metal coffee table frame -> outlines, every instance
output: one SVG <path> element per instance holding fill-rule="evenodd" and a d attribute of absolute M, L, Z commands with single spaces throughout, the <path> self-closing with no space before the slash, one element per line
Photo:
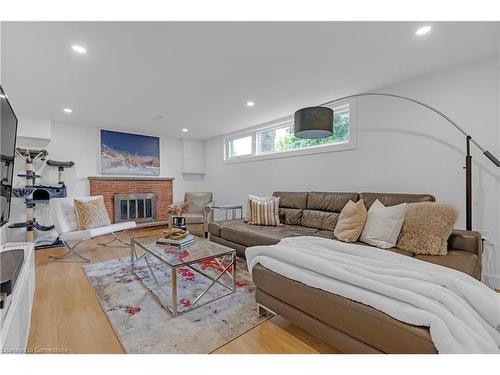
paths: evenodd
<path fill-rule="evenodd" d="M 230 248 L 225 252 L 219 254 L 207 256 L 173 265 L 169 264 L 166 260 L 161 258 L 145 246 L 138 242 L 141 238 L 133 238 L 130 243 L 131 253 L 131 271 L 141 284 L 172 317 L 180 315 L 232 294 L 236 291 L 236 251 Z M 200 294 L 196 298 L 190 306 L 184 310 L 179 312 L 177 308 L 177 268 L 187 267 L 212 281 L 212 283 Z M 136 271 L 136 262 L 144 259 L 149 270 L 158 288 L 162 286 L 158 281 L 151 266 L 146 256 L 149 254 L 171 269 L 171 281 L 163 284 L 167 285 L 170 284 L 171 288 L 171 300 L 172 308 L 162 301 L 160 297 L 150 288 L 146 284 L 142 278 Z M 212 276 L 193 266 L 194 265 L 210 259 L 215 260 L 221 269 L 217 277 Z M 200 304 L 197 302 L 216 284 L 220 285 L 229 290 L 228 292 Z M 220 281 L 223 275 L 229 275 L 232 280 L 232 285 L 227 285 Z M 139 246 L 145 253 L 138 256 L 136 246 Z M 222 265 L 228 256 L 231 260 L 227 266 Z M 189 251 L 189 248 L 182 250 Z"/>

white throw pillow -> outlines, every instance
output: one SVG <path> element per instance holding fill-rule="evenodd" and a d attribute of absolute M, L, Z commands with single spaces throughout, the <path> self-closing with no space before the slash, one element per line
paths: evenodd
<path fill-rule="evenodd" d="M 366 222 L 360 237 L 360 241 L 380 248 L 387 249 L 395 246 L 404 221 L 405 216 L 407 209 L 407 203 L 403 203 L 398 205 L 386 207 L 377 199 L 368 210 Z"/>
<path fill-rule="evenodd" d="M 250 222 L 251 220 L 251 214 L 250 203 L 249 203 L 251 199 L 253 200 L 257 200 L 263 202 L 271 201 L 277 197 L 261 197 L 253 195 L 249 195 L 247 201 L 246 209 L 245 214 L 245 220 L 246 222 Z"/>

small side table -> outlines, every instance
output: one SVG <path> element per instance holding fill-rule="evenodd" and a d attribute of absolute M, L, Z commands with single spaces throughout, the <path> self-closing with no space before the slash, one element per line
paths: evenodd
<path fill-rule="evenodd" d="M 231 219 L 235 219 L 237 218 L 242 219 L 243 217 L 242 205 L 236 204 L 227 204 L 225 205 L 213 205 L 212 208 L 215 209 L 224 210 L 225 212 L 225 220 L 228 220 L 228 212 L 231 211 Z M 238 211 L 239 209 L 239 217 L 236 217 Z"/>

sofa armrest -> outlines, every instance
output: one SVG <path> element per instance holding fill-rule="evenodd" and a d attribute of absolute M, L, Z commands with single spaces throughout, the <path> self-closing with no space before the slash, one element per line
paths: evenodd
<path fill-rule="evenodd" d="M 448 240 L 448 249 L 466 251 L 476 254 L 481 257 L 482 251 L 482 245 L 483 247 L 481 236 L 479 232 L 473 231 L 461 230 L 455 229 L 450 236 Z"/>

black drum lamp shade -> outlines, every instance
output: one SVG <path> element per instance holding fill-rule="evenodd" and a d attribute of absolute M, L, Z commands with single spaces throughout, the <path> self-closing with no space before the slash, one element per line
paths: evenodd
<path fill-rule="evenodd" d="M 333 134 L 333 119 L 334 113 L 332 109 L 325 107 L 318 106 L 314 107 L 303 108 L 295 112 L 294 119 L 294 135 L 299 138 L 314 139 L 328 137 Z"/>

